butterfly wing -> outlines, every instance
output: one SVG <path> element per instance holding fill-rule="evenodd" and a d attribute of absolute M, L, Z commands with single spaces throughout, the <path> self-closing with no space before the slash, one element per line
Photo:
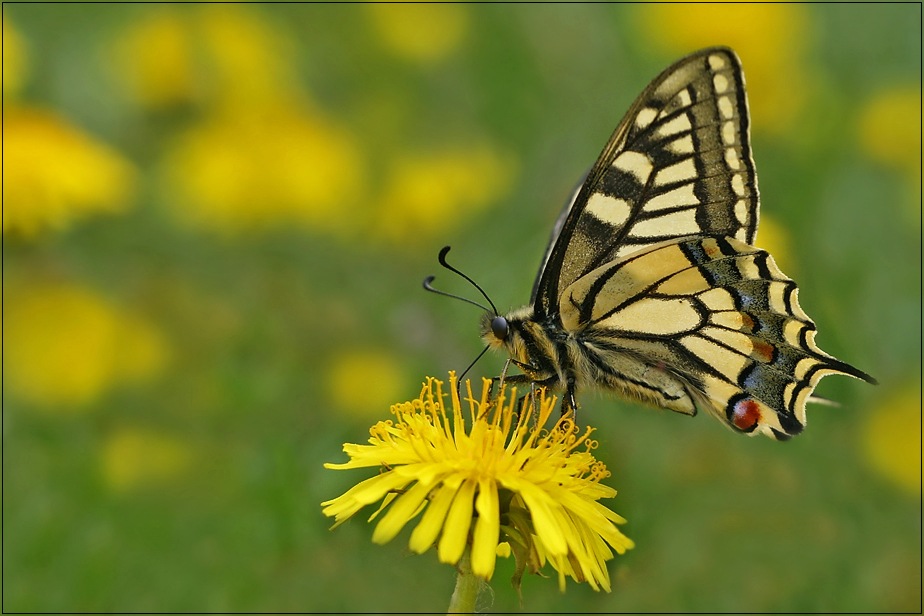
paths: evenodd
<path fill-rule="evenodd" d="M 841 373 L 875 383 L 870 376 L 826 354 L 814 343 L 815 325 L 798 304 L 796 284 L 779 270 L 769 253 L 733 238 L 701 237 L 662 243 L 598 267 L 564 289 L 559 308 L 564 329 L 580 333 L 586 362 L 591 366 L 598 384 L 636 396 L 658 406 L 689 413 L 702 407 L 738 430 L 785 439 L 802 431 L 806 421 L 805 404 L 824 375 Z"/>
<path fill-rule="evenodd" d="M 758 210 L 757 184 L 749 144 L 749 123 L 742 70 L 736 54 L 728 48 L 714 47 L 689 55 L 662 72 L 635 101 L 559 220 L 532 293 L 535 314 L 540 317 L 554 313 L 561 290 L 600 265 L 662 241 L 695 235 L 729 236 L 751 244 L 756 233 Z"/>

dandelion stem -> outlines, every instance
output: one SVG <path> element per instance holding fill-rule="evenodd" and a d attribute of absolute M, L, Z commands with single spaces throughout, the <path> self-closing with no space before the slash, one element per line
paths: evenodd
<path fill-rule="evenodd" d="M 475 606 L 482 580 L 473 574 L 471 563 L 470 547 L 466 547 L 464 552 L 457 564 L 457 576 L 456 585 L 450 600 L 447 614 L 474 613 Z"/>

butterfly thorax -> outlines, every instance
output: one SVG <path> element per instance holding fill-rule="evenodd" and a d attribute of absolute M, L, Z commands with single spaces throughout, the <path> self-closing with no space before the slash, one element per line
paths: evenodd
<path fill-rule="evenodd" d="M 540 321 L 535 318 L 533 306 L 526 306 L 502 316 L 486 312 L 482 318 L 481 327 L 482 339 L 493 349 L 505 351 L 529 379 L 534 382 L 540 382 L 555 389 L 566 381 L 570 366 L 564 351 L 567 334 L 550 319 Z"/>
<path fill-rule="evenodd" d="M 555 315 L 537 318 L 532 307 L 527 306 L 503 316 L 486 313 L 482 319 L 482 338 L 492 348 L 505 351 L 522 371 L 528 381 L 547 386 L 554 390 L 565 390 L 572 395 L 586 387 L 615 391 L 645 403 L 689 414 L 695 414 L 695 405 L 691 394 L 696 395 L 695 385 L 662 362 L 644 356 L 632 348 L 615 345 L 605 337 L 596 336 L 593 328 L 572 330 L 565 329 Z"/>

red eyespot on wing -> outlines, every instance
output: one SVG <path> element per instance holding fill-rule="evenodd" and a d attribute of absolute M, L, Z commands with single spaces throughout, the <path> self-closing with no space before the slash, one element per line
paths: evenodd
<path fill-rule="evenodd" d="M 749 398 L 745 398 L 735 403 L 730 414 L 730 420 L 738 429 L 747 432 L 753 430 L 760 420 L 760 410 L 757 402 Z"/>

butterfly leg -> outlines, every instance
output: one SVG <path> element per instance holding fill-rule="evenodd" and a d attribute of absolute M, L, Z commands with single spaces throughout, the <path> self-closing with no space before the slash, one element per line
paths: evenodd
<path fill-rule="evenodd" d="M 577 403 L 576 400 L 576 378 L 572 373 L 567 376 L 564 395 L 562 399 L 562 403 L 561 412 L 562 416 L 570 414 L 574 420 L 576 416 Z"/>

